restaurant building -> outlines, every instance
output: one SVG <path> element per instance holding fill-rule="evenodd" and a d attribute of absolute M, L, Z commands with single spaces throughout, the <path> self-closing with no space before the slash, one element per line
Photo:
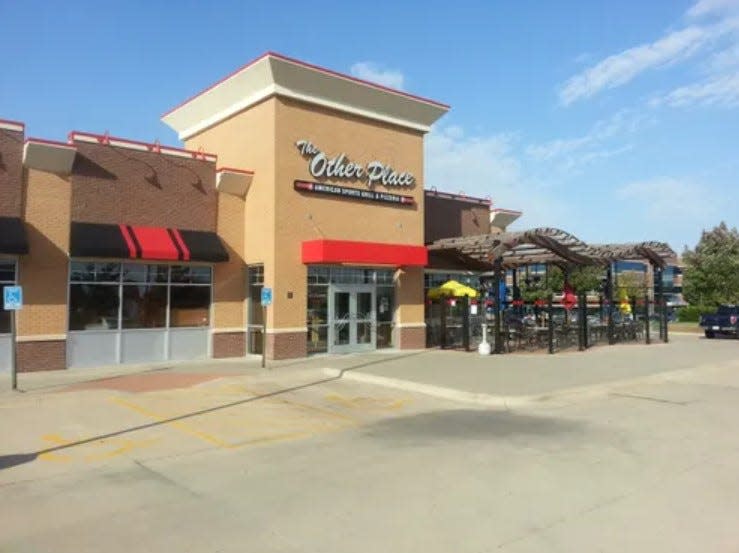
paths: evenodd
<path fill-rule="evenodd" d="M 22 284 L 25 304 L 17 317 L 17 358 L 20 371 L 232 357 L 265 352 L 268 359 L 298 358 L 319 352 L 342 353 L 386 348 L 413 349 L 425 347 L 424 271 L 455 269 L 454 259 L 430 259 L 425 244 L 443 237 L 488 233 L 518 212 L 492 211 L 491 200 L 424 190 L 424 136 L 449 107 L 441 103 L 394 90 L 269 52 L 164 114 L 162 121 L 177 131 L 184 149 L 77 131 L 70 132 L 66 143 L 27 137 L 23 123 L 0 120 L 0 285 Z M 11 348 L 9 314 L 0 311 L 0 368 L 8 368 Z M 273 290 L 273 303 L 264 310 L 259 301 L 264 286 Z"/>

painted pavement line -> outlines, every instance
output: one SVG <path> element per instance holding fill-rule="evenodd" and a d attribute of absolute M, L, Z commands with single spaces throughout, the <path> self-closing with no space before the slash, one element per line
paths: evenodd
<path fill-rule="evenodd" d="M 556 405 L 560 402 L 564 403 L 576 399 L 584 399 L 606 395 L 615 389 L 626 388 L 637 385 L 655 384 L 686 379 L 710 370 L 723 370 L 727 367 L 712 365 L 699 366 L 687 369 L 679 369 L 645 376 L 561 389 L 538 394 L 522 395 L 499 395 L 471 392 L 459 389 L 376 375 L 330 368 L 324 368 L 324 373 L 331 376 L 357 382 L 417 393 L 441 399 L 505 409 L 540 405 Z M 739 368 L 739 361 L 733 361 L 730 366 Z"/>
<path fill-rule="evenodd" d="M 232 445 L 217 438 L 207 433 L 199 431 L 180 421 L 173 421 L 168 417 L 160 415 L 127 400 L 117 397 L 112 397 L 108 400 L 117 405 L 126 408 L 154 421 L 159 422 L 176 429 L 186 434 L 223 449 L 233 449 Z"/>
<path fill-rule="evenodd" d="M 322 432 L 316 428 L 312 429 L 266 436 L 243 440 L 233 443 L 222 440 L 208 433 L 196 429 L 185 423 L 157 413 L 121 397 L 110 397 L 109 401 L 117 405 L 133 411 L 140 415 L 173 428 L 183 433 L 201 440 L 222 449 L 235 449 L 251 445 L 256 445 L 288 440 L 305 438 Z M 312 411 L 331 418 L 339 419 L 344 426 L 357 426 L 358 422 L 355 418 L 333 411 L 281 398 L 277 399 L 272 397 L 271 401 L 297 408 Z"/>

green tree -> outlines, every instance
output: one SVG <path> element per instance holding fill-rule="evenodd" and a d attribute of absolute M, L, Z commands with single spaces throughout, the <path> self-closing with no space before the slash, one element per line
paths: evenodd
<path fill-rule="evenodd" d="M 539 281 L 532 281 L 527 285 L 524 281 L 520 285 L 523 300 L 529 302 L 539 299 L 546 299 L 552 294 L 562 294 L 564 287 L 564 274 L 561 268 L 550 264 L 546 278 L 542 276 Z M 600 266 L 579 266 L 570 268 L 569 273 L 569 282 L 574 288 L 576 292 L 586 292 L 599 289 L 606 270 Z"/>
<path fill-rule="evenodd" d="M 683 254 L 683 258 L 685 265 L 683 276 L 683 288 L 684 296 L 689 303 L 711 307 L 724 303 L 739 303 L 739 231 L 735 228 L 729 228 L 724 221 L 720 225 L 709 231 L 703 231 L 700 241 L 693 250 L 686 248 Z"/>
<path fill-rule="evenodd" d="M 642 272 L 629 271 L 621 273 L 618 277 L 618 285 L 617 296 L 619 299 L 623 297 L 630 299 L 640 298 L 643 297 L 645 290 L 645 276 Z"/>

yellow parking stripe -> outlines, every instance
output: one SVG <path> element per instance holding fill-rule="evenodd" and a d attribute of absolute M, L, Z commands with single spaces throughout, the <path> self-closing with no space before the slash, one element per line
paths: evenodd
<path fill-rule="evenodd" d="M 143 416 L 172 427 L 184 433 L 197 438 L 209 444 L 225 449 L 232 449 L 234 446 L 211 435 L 193 428 L 181 421 L 170 421 L 170 417 L 166 417 L 149 411 L 142 407 L 124 399 L 116 397 L 113 397 L 108 400 L 118 405 L 129 409 Z"/>

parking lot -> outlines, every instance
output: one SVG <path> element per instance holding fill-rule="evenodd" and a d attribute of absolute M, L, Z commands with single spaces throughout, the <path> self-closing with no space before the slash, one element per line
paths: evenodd
<path fill-rule="evenodd" d="M 739 438 L 728 429 L 739 414 L 739 359 L 736 341 L 708 341 L 696 336 L 675 336 L 671 345 L 619 346 L 581 354 L 481 357 L 456 352 L 419 352 L 318 358 L 262 370 L 253 362 L 229 362 L 68 374 L 21 375 L 22 393 L 1 392 L 0 488 L 4 499 L 0 508 L 0 551 L 286 551 L 570 551 L 574 550 L 735 551 L 739 546 L 736 499 L 739 490 Z"/>

